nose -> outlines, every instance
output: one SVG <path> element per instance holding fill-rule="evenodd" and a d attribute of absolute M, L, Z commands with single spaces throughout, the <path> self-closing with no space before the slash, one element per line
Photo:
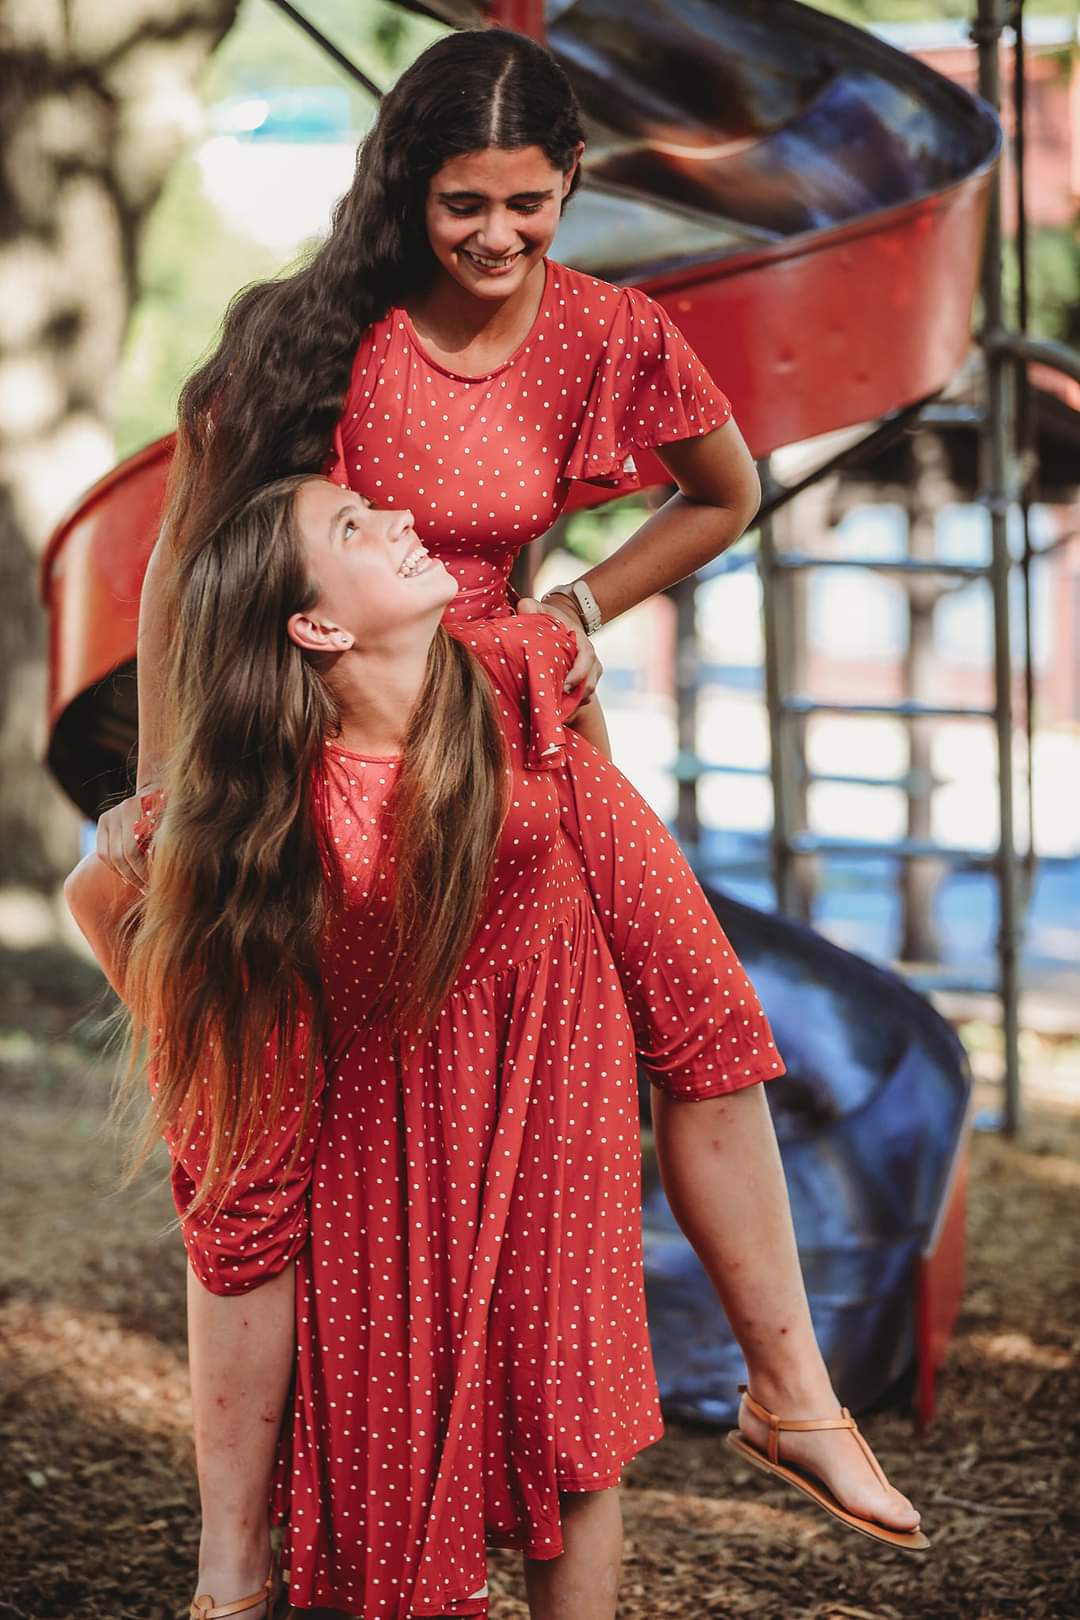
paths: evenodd
<path fill-rule="evenodd" d="M 476 251 L 481 252 L 491 257 L 503 256 L 517 247 L 515 227 L 505 212 L 491 212 L 485 216 L 476 244 Z"/>
<path fill-rule="evenodd" d="M 415 527 L 413 513 L 408 509 L 400 509 L 395 514 L 395 520 L 392 524 L 390 537 L 393 542 L 402 540 L 410 529 Z"/>

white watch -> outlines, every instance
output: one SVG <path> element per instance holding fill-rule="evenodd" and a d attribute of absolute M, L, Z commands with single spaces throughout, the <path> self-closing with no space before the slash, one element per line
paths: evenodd
<path fill-rule="evenodd" d="M 586 634 L 591 636 L 601 627 L 603 620 L 598 604 L 589 586 L 583 578 L 579 578 L 570 583 L 553 587 L 541 599 L 546 601 L 548 596 L 556 594 L 568 595 L 574 599 L 580 608 Z"/>

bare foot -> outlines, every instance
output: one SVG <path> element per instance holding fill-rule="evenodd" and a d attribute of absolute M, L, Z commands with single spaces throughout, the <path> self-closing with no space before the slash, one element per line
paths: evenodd
<path fill-rule="evenodd" d="M 907 1498 L 890 1485 L 879 1480 L 853 1432 L 842 1429 L 805 1432 L 780 1432 L 779 1460 L 803 1468 L 823 1482 L 846 1511 L 899 1531 L 915 1530 L 920 1525 L 920 1515 Z M 782 1417 L 793 1419 L 815 1419 L 842 1416 L 840 1404 L 833 1396 L 828 1401 L 798 1402 L 776 1394 L 768 1400 L 755 1389 L 751 1391 L 762 1404 Z M 744 1396 L 740 1406 L 738 1426 L 748 1442 L 767 1455 L 769 1426 L 749 1409 Z"/>

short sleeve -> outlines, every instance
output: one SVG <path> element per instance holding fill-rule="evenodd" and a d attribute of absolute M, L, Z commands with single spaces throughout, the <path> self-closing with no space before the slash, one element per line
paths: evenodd
<path fill-rule="evenodd" d="M 192 1214 L 187 1213 L 206 1165 L 208 1132 L 196 1131 L 181 1151 L 173 1130 L 163 1134 L 171 1156 L 171 1187 L 182 1236 L 193 1272 L 208 1292 L 224 1295 L 244 1293 L 282 1272 L 308 1242 L 308 1195 L 320 1131 L 326 1079 L 324 1059 L 317 1055 L 305 1134 L 301 1137 L 305 1072 L 304 1033 L 307 1026 L 303 1016 L 298 1026 L 296 1054 L 289 1064 L 280 1107 L 248 1148 L 245 1158 L 235 1162 L 225 1198 L 215 1195 Z M 150 1062 L 150 1091 L 156 1091 L 157 1074 Z M 275 1034 L 268 1046 L 268 1065 L 273 1059 Z"/>
<path fill-rule="evenodd" d="M 564 722 L 575 711 L 581 699 L 578 691 L 563 692 L 564 681 L 577 656 L 577 641 L 571 629 L 546 613 L 530 613 L 446 626 L 467 645 L 487 671 L 503 701 L 509 721 L 520 725 L 526 769 L 555 769 L 563 767 L 566 738 Z"/>
<path fill-rule="evenodd" d="M 561 476 L 600 484 L 628 492 L 641 486 L 632 452 L 635 447 L 648 448 L 704 434 L 731 419 L 731 404 L 664 307 L 637 287 L 623 287 L 620 308 L 611 323 L 589 391 L 579 431 L 571 443 Z"/>

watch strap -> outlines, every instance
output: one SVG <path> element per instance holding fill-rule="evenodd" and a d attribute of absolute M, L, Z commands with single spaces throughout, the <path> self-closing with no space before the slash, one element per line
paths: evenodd
<path fill-rule="evenodd" d="M 584 579 L 580 578 L 569 583 L 553 587 L 545 593 L 544 600 L 549 596 L 559 594 L 571 597 L 577 605 L 581 615 L 586 633 L 591 636 L 601 627 L 603 620 L 598 604 L 593 593 Z"/>

